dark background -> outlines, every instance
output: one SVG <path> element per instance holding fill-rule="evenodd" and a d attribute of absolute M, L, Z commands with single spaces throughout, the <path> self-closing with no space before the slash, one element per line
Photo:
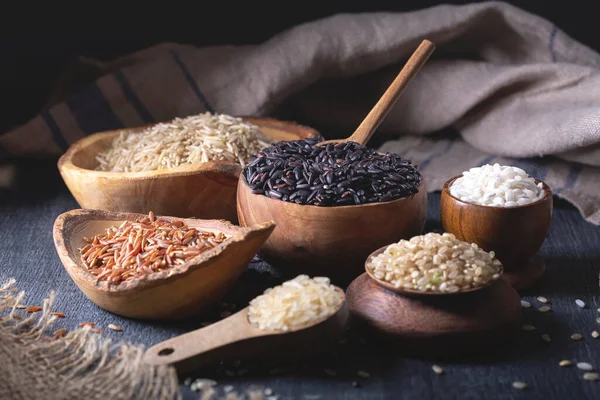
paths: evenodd
<path fill-rule="evenodd" d="M 85 56 L 106 61 L 163 42 L 176 42 L 200 46 L 224 44 L 252 44 L 259 43 L 294 25 L 335 14 L 380 11 L 408 11 L 440 4 L 467 4 L 473 1 L 449 1 L 445 2 L 420 0 L 388 1 L 371 0 L 365 1 L 326 1 L 264 2 L 221 1 L 211 2 L 201 0 L 184 6 L 169 3 L 156 6 L 150 3 L 143 3 L 143 9 L 126 9 L 121 5 L 117 8 L 108 4 L 99 9 L 89 8 L 84 13 L 74 10 L 53 8 L 50 12 L 40 11 L 32 17 L 44 20 L 39 23 L 24 14 L 11 15 L 4 23 L 13 36 L 4 35 L 0 40 L 0 94 L 4 110 L 0 115 L 0 134 L 36 115 L 46 102 L 54 83 L 69 61 L 78 56 Z M 557 0 L 526 0 L 507 2 L 553 21 L 566 33 L 595 49 L 600 49 L 600 32 L 597 15 L 592 9 L 592 2 Z M 51 36 L 60 33 L 62 38 L 56 39 Z M 21 25 L 22 19 L 30 22 L 25 26 Z"/>

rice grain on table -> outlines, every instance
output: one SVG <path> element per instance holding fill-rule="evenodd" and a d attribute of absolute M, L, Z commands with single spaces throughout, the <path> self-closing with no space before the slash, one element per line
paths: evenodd
<path fill-rule="evenodd" d="M 331 284 L 329 278 L 319 277 L 310 278 L 306 275 L 300 275 L 295 278 L 275 287 L 267 289 L 263 294 L 256 297 L 249 304 L 248 318 L 250 323 L 256 326 L 260 329 L 267 330 L 285 331 L 323 320 L 332 315 L 338 310 L 344 299 L 343 295 Z"/>
<path fill-rule="evenodd" d="M 81 260 L 86 269 L 99 280 L 103 280 L 113 284 L 134 279 L 182 265 L 204 252 L 209 250 L 224 242 L 227 238 L 226 234 L 206 231 L 188 227 L 180 220 L 170 221 L 160 218 L 156 218 L 152 212 L 138 221 L 125 221 L 119 226 L 114 226 L 107 229 L 105 234 L 97 235 L 90 239 L 83 238 L 88 244 L 80 249 Z"/>
<path fill-rule="evenodd" d="M 485 252 L 473 243 L 468 243 L 457 239 L 453 234 L 447 233 L 440 234 L 432 232 L 390 245 L 381 253 L 369 260 L 366 266 L 372 272 L 376 279 L 390 283 L 398 288 L 423 291 L 455 293 L 464 290 L 487 285 L 491 281 L 499 278 L 500 264 L 495 258 L 494 252 Z"/>
<path fill-rule="evenodd" d="M 465 202 L 487 206 L 506 207 L 512 207 L 530 204 L 542 199 L 545 193 L 542 182 L 538 183 L 523 170 L 512 166 L 502 166 L 497 163 L 493 165 L 486 164 L 480 167 L 475 167 L 463 172 L 461 177 L 455 180 L 449 188 L 451 195 Z"/>
<path fill-rule="evenodd" d="M 270 144 L 271 140 L 260 131 L 259 127 L 236 117 L 223 114 L 212 114 L 207 112 L 152 125 L 138 132 L 125 130 L 113 140 L 112 146 L 95 157 L 98 162 L 96 170 L 114 172 L 136 172 L 158 170 L 211 161 L 230 161 L 245 166 L 251 157 Z"/>

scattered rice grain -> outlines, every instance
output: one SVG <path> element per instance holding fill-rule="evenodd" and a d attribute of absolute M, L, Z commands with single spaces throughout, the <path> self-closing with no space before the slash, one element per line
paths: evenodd
<path fill-rule="evenodd" d="M 579 333 L 575 333 L 570 336 L 570 338 L 573 340 L 581 340 L 583 337 L 583 335 Z"/>
<path fill-rule="evenodd" d="M 432 368 L 433 372 L 437 374 L 437 375 L 441 375 L 445 372 L 444 371 L 439 365 L 434 365 L 430 368 Z"/>
<path fill-rule="evenodd" d="M 559 362 L 559 366 L 562 367 L 571 366 L 572 364 L 573 363 L 569 360 L 563 360 Z"/>
<path fill-rule="evenodd" d="M 577 368 L 584 371 L 593 371 L 594 369 L 594 368 L 590 363 L 584 362 L 580 362 L 576 364 Z"/>
<path fill-rule="evenodd" d="M 525 382 L 517 381 L 516 381 L 512 383 L 512 385 L 515 389 L 519 390 L 523 390 L 527 388 L 528 386 Z"/>
<path fill-rule="evenodd" d="M 271 388 L 267 388 L 264 390 L 264 394 L 267 396 L 269 396 L 273 395 L 273 390 Z"/>
<path fill-rule="evenodd" d="M 598 381 L 600 378 L 599 374 L 594 372 L 587 372 L 583 374 L 583 379 L 587 381 Z"/>
<path fill-rule="evenodd" d="M 600 337 L 600 333 L 598 331 L 594 330 L 595 331 L 592 331 L 591 335 L 593 338 L 597 338 Z"/>
<path fill-rule="evenodd" d="M 543 306 L 538 309 L 539 312 L 547 312 L 551 310 L 552 309 L 548 306 Z"/>
<path fill-rule="evenodd" d="M 524 324 L 526 325 L 522 325 L 522 327 L 521 327 L 523 331 L 534 331 L 536 329 L 535 326 L 528 324 Z"/>
<path fill-rule="evenodd" d="M 358 376 L 365 379 L 370 378 L 370 376 L 371 376 L 369 372 L 363 370 L 359 370 L 358 372 L 357 370 L 357 376 Z"/>
<path fill-rule="evenodd" d="M 527 301 L 521 300 L 521 307 L 526 308 L 530 308 L 532 304 Z"/>
<path fill-rule="evenodd" d="M 89 326 L 93 328 L 96 326 L 96 323 L 92 322 L 83 322 L 78 325 L 81 327 Z"/>
<path fill-rule="evenodd" d="M 540 338 L 546 342 L 551 342 L 551 338 L 550 335 L 546 334 L 542 334 Z"/>
<path fill-rule="evenodd" d="M 65 318 L 65 314 L 61 312 L 51 312 L 50 315 L 53 316 L 57 317 L 58 318 Z"/>
<path fill-rule="evenodd" d="M 114 331 L 118 331 L 118 332 L 122 331 L 122 328 L 119 326 L 112 324 L 110 324 L 109 323 L 108 328 Z"/>
<path fill-rule="evenodd" d="M 539 302 L 544 304 L 548 303 L 548 299 L 546 297 L 540 296 L 538 297 L 537 298 L 537 299 Z"/>
<path fill-rule="evenodd" d="M 578 307 L 583 308 L 585 307 L 585 302 L 581 301 L 583 300 L 577 299 L 576 298 L 575 302 Z"/>

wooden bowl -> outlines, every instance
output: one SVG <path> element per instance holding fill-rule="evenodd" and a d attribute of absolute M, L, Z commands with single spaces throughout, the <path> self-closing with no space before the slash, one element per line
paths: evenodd
<path fill-rule="evenodd" d="M 476 244 L 486 251 L 494 251 L 497 257 L 502 263 L 506 273 L 528 264 L 544 242 L 551 221 L 553 200 L 551 189 L 543 182 L 543 186 L 545 194 L 543 198 L 531 204 L 514 207 L 504 207 L 486 206 L 464 202 L 450 194 L 449 188 L 455 180 L 463 175 L 459 175 L 447 181 L 443 187 L 441 197 L 441 222 L 443 230 L 453 234 L 459 239 Z M 542 182 L 536 179 L 536 184 Z"/>
<path fill-rule="evenodd" d="M 371 254 L 367 259 L 365 263 L 365 272 L 372 280 L 380 286 L 392 292 L 406 296 L 448 296 L 474 292 L 485 288 L 493 284 L 495 280 L 491 280 L 486 284 L 481 286 L 473 287 L 455 292 L 427 291 L 421 291 L 414 289 L 410 289 L 402 287 L 396 287 L 391 283 L 378 279 L 374 274 L 372 270 L 366 267 L 371 263 L 372 259 L 385 251 L 388 246 L 384 246 Z M 497 275 L 502 276 L 503 272 L 503 268 L 500 263 Z"/>
<path fill-rule="evenodd" d="M 75 283 L 93 303 L 113 313 L 128 317 L 144 319 L 177 319 L 199 314 L 208 306 L 218 301 L 235 283 L 257 251 L 274 229 L 273 222 L 267 222 L 247 228 L 235 226 L 226 221 L 216 220 L 182 219 L 189 226 L 216 233 L 221 232 L 231 236 L 228 240 L 201 254 L 188 263 L 138 279 L 123 282 L 119 284 L 110 284 L 105 281 L 99 281 L 81 264 L 79 248 L 85 245 L 83 237 L 91 237 L 105 232 L 106 228 L 120 224 L 126 220 L 137 220 L 144 217 L 143 214 L 107 212 L 100 210 L 81 210 L 77 209 L 61 214 L 55 221 L 53 233 L 56 250 L 66 270 Z M 180 220 L 180 218 L 161 217 L 168 220 Z"/>
<path fill-rule="evenodd" d="M 260 250 L 260 256 L 286 274 L 293 275 L 304 273 L 313 276 L 327 276 L 333 281 L 340 283 L 348 282 L 363 272 L 365 259 L 375 250 L 385 245 L 420 234 L 423 230 L 427 211 L 427 194 L 423 180 L 416 194 L 389 202 L 333 207 L 325 207 L 299 204 L 277 200 L 261 195 L 253 194 L 243 175 L 239 180 L 237 196 L 238 217 L 241 226 L 249 226 L 266 221 L 274 221 L 277 226 Z"/>
<path fill-rule="evenodd" d="M 155 171 L 125 173 L 96 171 L 97 162 L 94 156 L 110 147 L 114 138 L 125 130 L 116 130 L 93 134 L 75 142 L 58 161 L 58 168 L 67 186 L 78 203 L 82 208 L 121 212 L 129 212 L 146 214 L 151 211 L 158 215 L 212 219 L 224 219 L 235 223 L 237 219 L 235 202 L 237 182 L 242 169 L 238 164 L 223 161 L 202 163 Z M 244 118 L 244 120 L 257 125 L 266 136 L 276 140 L 295 140 L 318 136 L 318 132 L 314 129 L 289 122 L 265 118 Z M 147 127 L 140 127 L 126 131 L 139 131 Z"/>
<path fill-rule="evenodd" d="M 479 355 L 494 351 L 496 347 L 508 341 L 518 333 L 522 318 L 519 294 L 505 281 L 499 278 L 486 288 L 469 293 L 435 296 L 409 296 L 401 295 L 384 288 L 364 273 L 351 283 L 346 292 L 346 297 L 351 316 L 351 323 L 359 329 L 374 335 L 384 343 L 397 347 L 401 353 L 409 356 L 440 359 L 444 358 L 463 360 L 465 356 Z"/>

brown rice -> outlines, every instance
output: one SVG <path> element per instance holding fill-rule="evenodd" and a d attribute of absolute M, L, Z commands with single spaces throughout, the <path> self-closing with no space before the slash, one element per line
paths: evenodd
<path fill-rule="evenodd" d="M 369 260 L 366 267 L 372 272 L 376 279 L 390 283 L 396 287 L 427 292 L 445 292 L 452 293 L 476 287 L 485 286 L 491 281 L 499 278 L 500 264 L 494 257 L 494 252 L 485 252 L 473 243 L 469 243 L 458 240 L 453 234 L 429 233 L 390 245 L 381 253 Z"/>
<path fill-rule="evenodd" d="M 223 114 L 211 114 L 207 113 L 181 118 L 176 118 L 170 121 L 153 125 L 140 131 L 124 131 L 114 139 L 111 147 L 95 156 L 98 163 L 96 170 L 118 172 L 134 172 L 158 170 L 211 161 L 229 161 L 245 166 L 256 153 L 271 144 L 271 140 L 263 134 L 257 126 L 238 118 Z"/>
<path fill-rule="evenodd" d="M 137 221 L 125 221 L 119 226 L 115 226 L 107 229 L 105 234 L 97 235 L 91 239 L 83 238 L 88 244 L 80 249 L 81 260 L 86 269 L 99 280 L 105 280 L 110 283 L 117 284 L 123 281 L 127 281 L 184 264 L 201 253 L 215 247 L 226 240 L 227 236 L 221 232 L 217 234 L 188 227 L 180 220 L 171 222 L 161 218 L 156 218 L 151 211 L 149 215 Z"/>

